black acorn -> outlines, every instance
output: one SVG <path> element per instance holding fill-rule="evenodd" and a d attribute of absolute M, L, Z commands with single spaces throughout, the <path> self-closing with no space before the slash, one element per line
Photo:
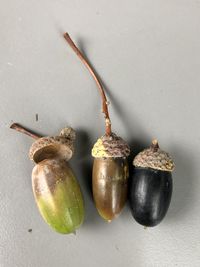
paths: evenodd
<path fill-rule="evenodd" d="M 160 223 L 166 214 L 170 204 L 172 192 L 173 185 L 171 172 L 173 171 L 174 167 L 174 163 L 169 154 L 159 148 L 157 140 L 153 140 L 150 148 L 146 149 L 138 154 L 133 161 L 134 169 L 132 174 L 132 178 L 130 182 L 129 198 L 131 211 L 133 216 L 138 223 L 147 227 L 151 227 L 155 226 Z"/>

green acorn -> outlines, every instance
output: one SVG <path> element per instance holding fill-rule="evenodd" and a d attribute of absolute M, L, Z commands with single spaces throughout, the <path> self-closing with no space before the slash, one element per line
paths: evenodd
<path fill-rule="evenodd" d="M 32 186 L 35 199 L 39 210 L 44 220 L 57 232 L 64 234 L 74 233 L 78 227 L 82 224 L 84 217 L 84 208 L 83 197 L 78 183 L 72 170 L 67 161 L 72 157 L 74 150 L 73 143 L 75 139 L 75 131 L 71 128 L 66 128 L 62 130 L 59 136 L 53 137 L 40 137 L 37 135 L 31 133 L 18 124 L 14 124 L 10 127 L 37 139 L 32 145 L 30 149 L 29 156 L 36 164 L 32 172 Z"/>

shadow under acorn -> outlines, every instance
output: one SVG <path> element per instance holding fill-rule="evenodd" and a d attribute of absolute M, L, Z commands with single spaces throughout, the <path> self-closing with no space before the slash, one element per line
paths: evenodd
<path fill-rule="evenodd" d="M 187 148 L 180 147 L 175 144 L 174 143 L 170 152 L 173 156 L 175 164 L 175 169 L 172 174 L 173 180 L 173 190 L 171 203 L 167 214 L 165 220 L 170 223 L 171 221 L 177 222 L 177 220 L 181 220 L 191 212 L 191 208 L 194 206 L 195 200 L 195 194 L 194 196 L 195 188 L 195 180 L 199 176 L 195 172 L 195 167 L 193 162 L 193 158 L 190 155 Z"/>
<path fill-rule="evenodd" d="M 92 158 L 91 154 L 92 142 L 90 141 L 88 133 L 86 131 L 78 129 L 79 130 L 76 130 L 75 152 L 74 156 L 74 160 L 76 160 L 77 164 L 80 168 L 80 175 L 83 176 L 81 182 L 83 182 L 87 194 L 90 198 L 91 200 L 93 199 L 92 194 Z"/>
<path fill-rule="evenodd" d="M 83 227 L 90 227 L 97 224 L 102 223 L 103 225 L 103 221 L 99 215 L 94 203 L 92 192 L 92 175 L 93 159 L 91 155 L 91 150 L 93 145 L 88 133 L 85 130 L 81 129 L 76 129 L 76 130 L 75 153 L 72 159 L 72 163 L 74 171 L 81 187 L 82 192 L 83 194 L 85 206 L 85 218 L 84 222 Z"/>

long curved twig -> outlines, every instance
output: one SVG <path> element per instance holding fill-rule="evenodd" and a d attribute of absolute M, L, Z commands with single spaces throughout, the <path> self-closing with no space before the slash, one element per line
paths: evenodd
<path fill-rule="evenodd" d="M 86 59 L 82 53 L 77 47 L 73 41 L 72 40 L 68 33 L 65 33 L 64 36 L 65 39 L 69 45 L 76 54 L 86 67 L 94 79 L 97 85 L 101 95 L 102 101 L 102 111 L 105 115 L 105 121 L 106 131 L 106 135 L 110 135 L 111 133 L 111 121 L 109 115 L 108 108 L 108 104 L 106 96 L 104 91 L 103 86 L 100 80 L 97 76 L 94 70 L 91 65 Z"/>

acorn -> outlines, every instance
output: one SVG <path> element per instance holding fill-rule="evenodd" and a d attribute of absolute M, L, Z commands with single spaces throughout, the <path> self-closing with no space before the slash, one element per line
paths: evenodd
<path fill-rule="evenodd" d="M 111 131 L 111 121 L 109 116 L 108 107 L 108 102 L 104 90 L 102 83 L 89 62 L 88 62 L 84 56 L 74 43 L 68 33 L 65 33 L 64 36 L 67 42 L 73 50 L 89 71 L 94 79 L 96 83 L 100 93 L 102 100 L 102 111 L 105 116 L 105 135 L 99 138 L 95 144 L 92 150 L 92 155 L 94 159 L 92 178 L 92 184 L 94 201 L 97 209 L 99 213 L 105 220 L 109 222 L 117 216 L 121 211 L 124 206 L 127 199 L 127 195 L 128 179 L 129 173 L 127 159 L 130 153 L 130 149 L 127 143 L 120 137 L 115 134 Z"/>
<path fill-rule="evenodd" d="M 138 223 L 147 227 L 152 227 L 158 225 L 162 221 L 166 214 L 170 204 L 172 193 L 173 185 L 172 176 L 172 172 L 175 166 L 173 161 L 169 154 L 159 148 L 158 142 L 157 140 L 153 140 L 150 148 L 146 149 L 138 154 L 134 159 L 133 162 L 134 167 L 130 184 L 129 198 L 131 211 L 134 218 Z"/>
<path fill-rule="evenodd" d="M 113 133 L 110 135 L 105 135 L 98 139 L 94 146 L 92 150 L 92 155 L 94 158 L 92 180 L 93 194 L 96 207 L 99 213 L 105 220 L 110 222 L 120 213 L 126 202 L 127 198 L 128 180 L 129 174 L 127 158 L 129 156 L 130 152 L 129 146 L 127 144 L 122 138 Z"/>
<path fill-rule="evenodd" d="M 84 205 L 83 198 L 80 187 L 72 170 L 68 162 L 74 153 L 74 149 L 75 131 L 71 128 L 64 128 L 61 132 L 59 136 L 51 137 L 41 137 L 32 133 L 18 124 L 12 124 L 11 128 L 35 138 L 36 140 L 32 145 L 29 152 L 30 159 L 36 163 L 36 164 L 32 172 L 32 186 L 34 197 L 41 215 L 48 225 L 56 231 L 63 234 L 75 233 L 76 229 L 79 228 L 83 221 L 84 217 Z"/>

